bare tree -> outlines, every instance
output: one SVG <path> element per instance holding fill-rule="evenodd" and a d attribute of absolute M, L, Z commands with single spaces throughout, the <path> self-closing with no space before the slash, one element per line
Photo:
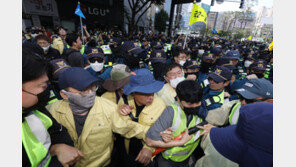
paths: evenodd
<path fill-rule="evenodd" d="M 129 27 L 129 34 L 133 33 L 136 29 L 136 27 L 139 22 L 141 18 L 148 10 L 151 6 L 153 4 L 158 5 L 162 5 L 164 2 L 164 0 L 127 0 L 128 4 L 128 7 L 125 8 L 125 10 L 124 14 L 127 19 Z"/>

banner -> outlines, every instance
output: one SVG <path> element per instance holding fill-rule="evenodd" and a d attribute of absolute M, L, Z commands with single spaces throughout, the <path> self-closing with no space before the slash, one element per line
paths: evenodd
<path fill-rule="evenodd" d="M 270 52 L 271 51 L 273 50 L 273 40 L 272 42 L 269 46 L 268 48 Z"/>
<path fill-rule="evenodd" d="M 203 8 L 196 4 L 193 4 L 192 12 L 191 15 L 189 23 L 189 25 L 191 25 L 197 22 L 205 22 L 203 23 L 207 24 L 207 14 Z"/>

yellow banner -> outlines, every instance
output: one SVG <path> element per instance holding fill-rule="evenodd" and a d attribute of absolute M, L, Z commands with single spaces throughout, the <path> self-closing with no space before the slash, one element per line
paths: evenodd
<path fill-rule="evenodd" d="M 246 39 L 252 40 L 252 36 L 250 36 Z"/>
<path fill-rule="evenodd" d="M 273 40 L 269 47 L 269 51 L 272 51 L 273 49 Z"/>
<path fill-rule="evenodd" d="M 203 23 L 207 24 L 207 14 L 203 8 L 198 5 L 194 4 L 193 5 L 192 11 L 189 23 L 189 25 L 191 25 L 197 22 L 205 22 Z"/>

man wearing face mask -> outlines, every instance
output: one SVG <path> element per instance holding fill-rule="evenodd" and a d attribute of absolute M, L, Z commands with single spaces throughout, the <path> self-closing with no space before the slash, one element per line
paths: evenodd
<path fill-rule="evenodd" d="M 198 77 L 198 81 L 201 85 L 203 88 L 207 86 L 209 84 L 207 80 L 206 81 L 207 76 L 213 65 L 216 59 L 215 55 L 214 54 L 205 52 L 202 56 L 202 60 L 201 62 L 200 69 L 199 69 L 201 74 Z"/>
<path fill-rule="evenodd" d="M 175 62 L 181 65 L 182 67 L 186 61 L 186 54 L 184 50 L 180 48 L 181 49 L 177 49 L 175 50 L 177 51 L 173 52 L 174 58 L 174 62 Z"/>
<path fill-rule="evenodd" d="M 177 102 L 176 101 L 175 96 L 176 98 L 176 88 L 179 83 L 184 80 L 185 80 L 184 75 L 183 69 L 181 65 L 177 63 L 172 63 L 168 65 L 167 65 L 165 70 L 165 74 L 164 78 L 167 83 L 166 83 L 160 91 L 156 93 L 164 102 L 166 105 L 167 106 L 171 105 Z"/>
<path fill-rule="evenodd" d="M 255 75 L 259 78 L 263 78 L 266 70 L 266 64 L 265 60 L 259 59 L 258 58 L 255 62 L 250 65 L 250 69 L 249 69 L 251 74 L 257 74 Z"/>
<path fill-rule="evenodd" d="M 48 62 L 54 59 L 58 59 L 62 57 L 61 56 L 58 50 L 55 49 L 50 46 L 49 38 L 45 35 L 38 35 L 35 39 L 37 43 L 44 51 L 44 55 L 46 59 L 47 62 L 48 60 Z"/>
<path fill-rule="evenodd" d="M 257 54 L 249 54 L 246 58 L 244 64 L 244 68 L 245 66 L 247 73 L 248 71 L 248 70 L 251 64 L 254 63 L 254 62 L 257 58 Z"/>
<path fill-rule="evenodd" d="M 163 77 L 166 64 L 166 61 L 167 57 L 165 52 L 163 51 L 165 50 L 159 49 L 154 49 L 151 54 L 150 61 L 151 59 L 151 64 L 153 68 L 153 74 L 155 79 L 161 81 L 165 80 L 163 78 Z"/>
<path fill-rule="evenodd" d="M 67 166 L 75 164 L 83 155 L 79 150 L 73 147 L 73 143 L 65 127 L 58 123 L 51 115 L 45 107 L 49 100 L 50 93 L 47 85 L 48 81 L 47 70 L 47 63 L 42 57 L 27 45 L 22 47 L 22 166 Z"/>
<path fill-rule="evenodd" d="M 193 128 L 198 124 L 202 122 L 202 120 L 197 114 L 201 105 L 201 101 L 203 94 L 202 90 L 200 85 L 194 81 L 190 80 L 185 80 L 178 84 L 176 89 L 177 95 L 177 103 L 169 106 L 165 109 L 161 115 L 153 125 L 148 131 L 146 135 L 146 141 L 147 145 L 155 147 L 164 148 L 168 148 L 160 154 L 157 160 L 158 166 L 165 167 L 172 167 L 176 166 L 181 167 L 185 167 L 189 166 L 190 161 L 189 160 L 193 152 L 197 147 L 200 141 L 200 133 L 199 131 L 189 136 L 187 129 Z M 171 129 L 173 137 L 179 136 L 182 132 L 186 131 L 186 135 L 182 137 L 181 141 L 173 141 L 167 142 L 163 140 L 163 139 L 160 133 L 170 128 Z M 181 142 L 184 140 L 186 142 Z"/>
<path fill-rule="evenodd" d="M 112 69 L 112 67 L 104 67 L 105 59 L 104 55 L 103 53 L 98 51 L 98 49 L 93 49 L 92 52 L 87 55 L 87 59 L 89 64 L 90 64 L 88 68 L 87 66 L 86 69 L 92 75 L 97 78 L 101 79 L 103 81 L 108 80 L 106 79 L 110 78 L 110 74 Z"/>
<path fill-rule="evenodd" d="M 85 156 L 74 165 L 78 167 L 83 166 L 107 166 L 110 164 L 112 148 L 113 148 L 113 132 L 118 133 L 128 138 L 135 137 L 141 139 L 144 137 L 145 133 L 149 127 L 144 126 L 135 122 L 128 120 L 124 117 L 120 116 L 116 109 L 116 105 L 108 100 L 95 96 L 97 78 L 94 77 L 88 72 L 82 68 L 76 67 L 69 68 L 59 75 L 59 86 L 61 90 L 60 93 L 63 99 L 53 103 L 50 109 L 50 112 L 57 121 L 66 127 L 68 130 L 75 147 L 81 150 L 84 155 Z"/>
<path fill-rule="evenodd" d="M 110 47 L 114 58 L 115 59 L 114 62 L 117 63 L 123 63 L 123 58 L 121 50 L 121 42 L 122 42 L 120 38 L 118 37 L 112 37 L 109 42 Z"/>
<path fill-rule="evenodd" d="M 232 74 L 230 70 L 228 68 L 220 66 L 217 66 L 214 70 L 214 71 L 209 73 L 208 76 L 209 83 L 203 90 L 204 95 L 202 99 L 202 105 L 197 115 L 203 119 L 205 119 L 207 115 L 209 110 L 212 110 L 221 107 L 224 103 L 224 88 L 229 85 L 229 81 L 231 80 Z"/>
<path fill-rule="evenodd" d="M 185 71 L 185 76 L 188 80 L 189 79 L 196 81 L 199 75 L 200 75 L 199 70 L 200 66 L 199 66 L 197 61 L 195 60 L 187 60 L 183 67 Z"/>

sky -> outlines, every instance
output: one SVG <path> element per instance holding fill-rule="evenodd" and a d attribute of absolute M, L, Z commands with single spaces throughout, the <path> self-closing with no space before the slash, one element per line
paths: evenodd
<path fill-rule="evenodd" d="M 211 10 L 209 10 L 215 12 L 230 11 L 239 11 L 242 9 L 239 9 L 240 4 L 240 0 L 236 0 L 234 1 L 238 1 L 238 3 L 232 2 L 226 2 L 228 0 L 224 0 L 226 1 L 224 3 L 220 4 L 219 5 L 216 1 L 214 5 L 215 6 L 211 6 Z M 260 10 L 262 6 L 267 6 L 265 7 L 269 8 L 273 7 L 273 0 L 258 0 L 258 6 L 253 7 L 252 10 L 254 11 L 258 11 Z M 204 3 L 209 5 L 211 4 L 211 0 L 202 0 L 201 3 Z"/>

